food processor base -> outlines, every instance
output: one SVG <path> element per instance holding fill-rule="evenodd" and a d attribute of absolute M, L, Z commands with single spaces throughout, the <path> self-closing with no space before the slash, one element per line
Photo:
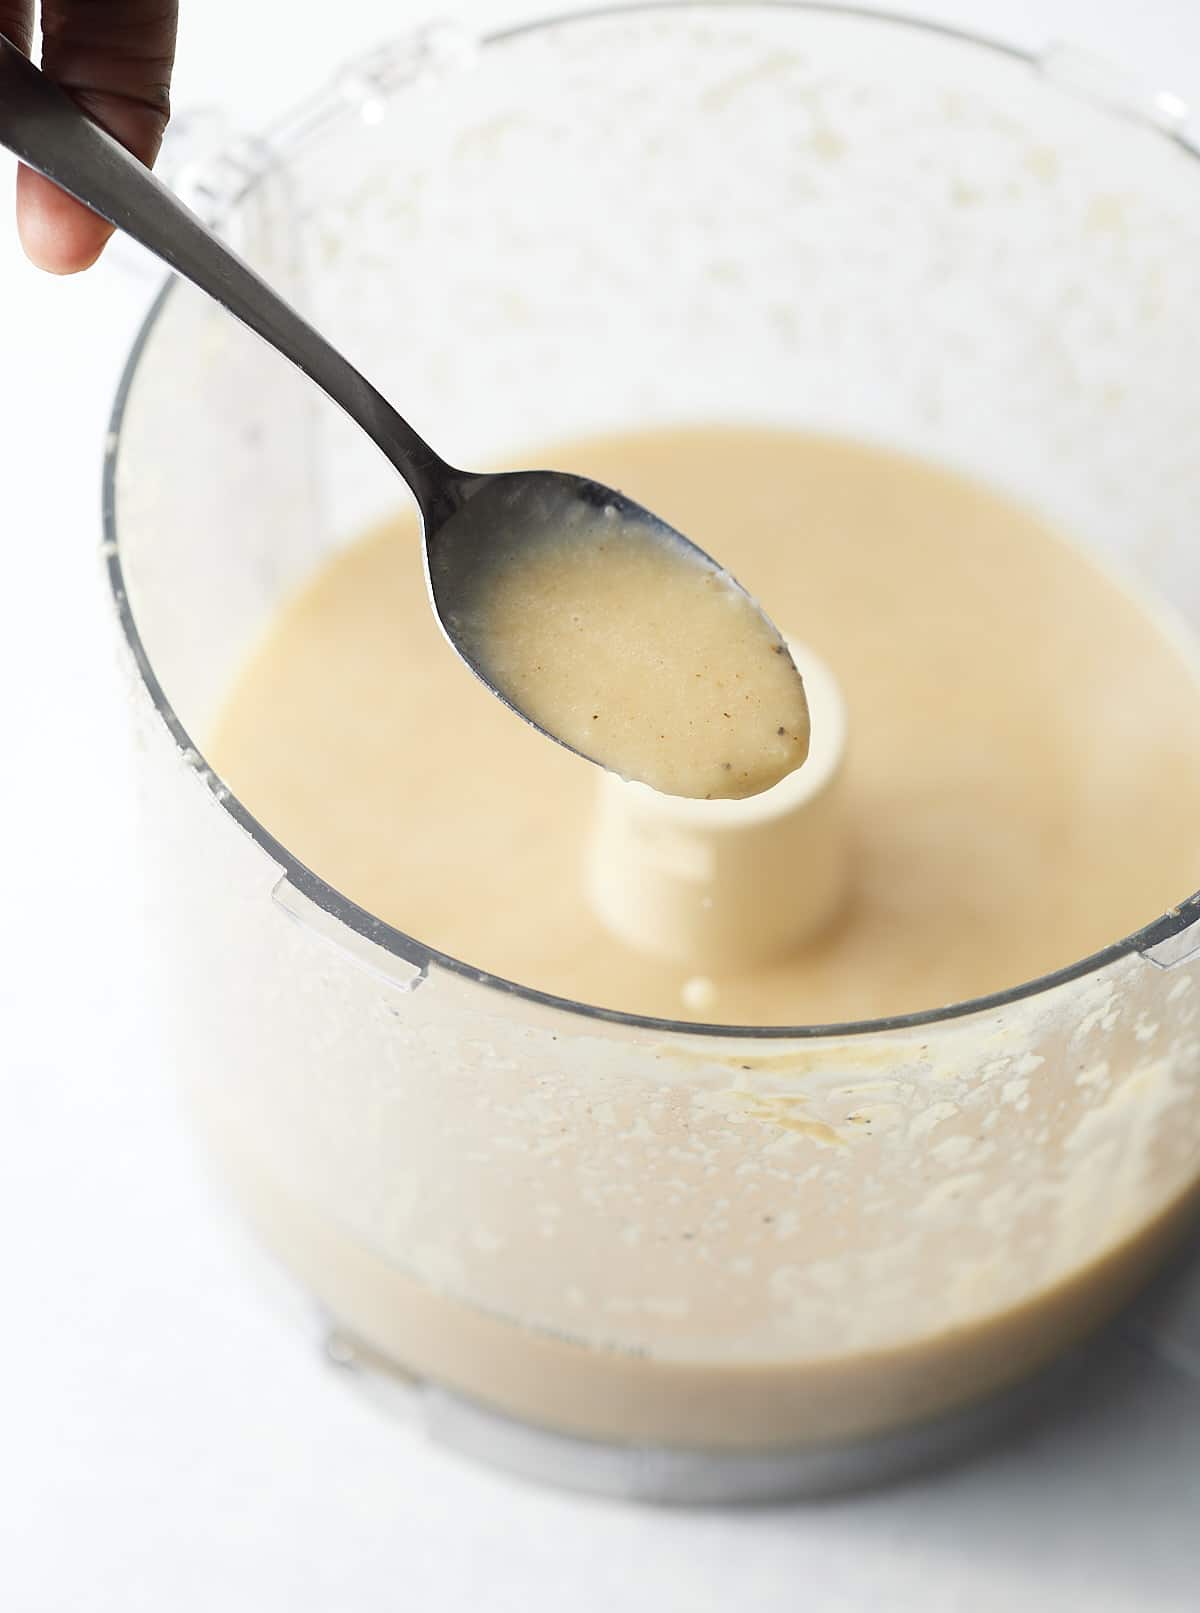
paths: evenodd
<path fill-rule="evenodd" d="M 822 1498 L 891 1483 L 922 1471 L 965 1458 L 1003 1438 L 1009 1438 L 1068 1397 L 1081 1375 L 1081 1367 L 1104 1350 L 1107 1332 L 1014 1387 L 929 1422 L 866 1440 L 775 1450 L 744 1451 L 610 1443 L 562 1434 L 519 1421 L 435 1383 L 410 1377 L 324 1317 L 322 1327 L 327 1360 L 349 1374 L 369 1400 L 418 1429 L 441 1447 L 526 1481 L 607 1498 L 662 1505 L 759 1504 Z"/>

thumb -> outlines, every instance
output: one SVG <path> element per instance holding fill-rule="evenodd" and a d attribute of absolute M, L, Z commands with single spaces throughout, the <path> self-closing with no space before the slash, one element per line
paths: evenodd
<path fill-rule="evenodd" d="M 177 7 L 173 0 L 45 0 L 42 10 L 42 71 L 65 88 L 91 117 L 149 166 L 155 160 L 170 112 L 169 88 L 176 36 Z M 37 173 L 22 167 L 18 175 L 17 203 L 19 232 L 26 253 L 37 266 L 61 274 L 77 272 L 95 262 L 113 228 Z"/>

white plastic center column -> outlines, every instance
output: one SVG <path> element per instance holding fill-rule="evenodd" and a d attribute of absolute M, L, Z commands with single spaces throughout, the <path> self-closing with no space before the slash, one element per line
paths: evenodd
<path fill-rule="evenodd" d="M 841 784 L 847 725 L 844 702 L 832 673 L 811 651 L 789 639 L 789 648 L 805 683 L 813 734 L 807 763 L 768 791 L 743 801 L 699 801 L 667 796 L 607 773 L 600 776 L 586 870 L 588 896 L 596 914 L 611 933 L 627 945 L 700 974 L 743 972 L 784 957 L 817 935 L 837 914 L 845 895 L 848 859 Z"/>

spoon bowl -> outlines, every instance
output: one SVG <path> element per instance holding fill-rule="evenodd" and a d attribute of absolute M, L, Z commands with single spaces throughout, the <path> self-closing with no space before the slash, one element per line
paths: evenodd
<path fill-rule="evenodd" d="M 464 502 L 425 542 L 430 595 L 442 630 L 459 655 L 496 696 L 549 738 L 623 776 L 670 794 L 738 799 L 767 789 L 804 761 L 809 746 L 808 716 L 803 687 L 784 640 L 745 590 L 706 553 L 662 519 L 615 489 L 580 476 L 548 471 L 526 471 L 476 478 Z"/>

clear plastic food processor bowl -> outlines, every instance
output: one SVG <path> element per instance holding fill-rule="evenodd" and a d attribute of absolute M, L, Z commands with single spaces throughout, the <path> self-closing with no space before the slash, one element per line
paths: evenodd
<path fill-rule="evenodd" d="M 1200 1177 L 1200 930 L 1194 898 L 1078 965 L 988 999 L 886 1022 L 790 1029 L 701 1027 L 599 1011 L 490 976 L 376 920 L 295 859 L 205 765 L 204 738 L 242 660 L 289 591 L 402 494 L 387 465 L 285 364 L 185 287 L 160 299 L 131 358 L 118 406 L 107 484 L 108 559 L 140 724 L 159 955 L 174 1065 L 245 1215 L 336 1326 L 340 1349 L 376 1387 L 402 1384 L 442 1436 L 523 1471 L 615 1493 L 685 1499 L 779 1495 L 882 1474 L 976 1426 L 989 1404 L 1121 1306 L 1182 1229 Z M 884 442 L 972 472 L 1035 506 L 1199 625 L 1200 171 L 1168 96 L 1144 102 L 1069 56 L 1036 60 L 935 29 L 820 6 L 696 4 L 591 14 L 478 40 L 438 28 L 381 49 L 241 160 L 212 171 L 234 243 L 345 348 L 455 464 L 484 465 L 539 441 L 639 425 L 722 421 L 811 428 Z"/>

